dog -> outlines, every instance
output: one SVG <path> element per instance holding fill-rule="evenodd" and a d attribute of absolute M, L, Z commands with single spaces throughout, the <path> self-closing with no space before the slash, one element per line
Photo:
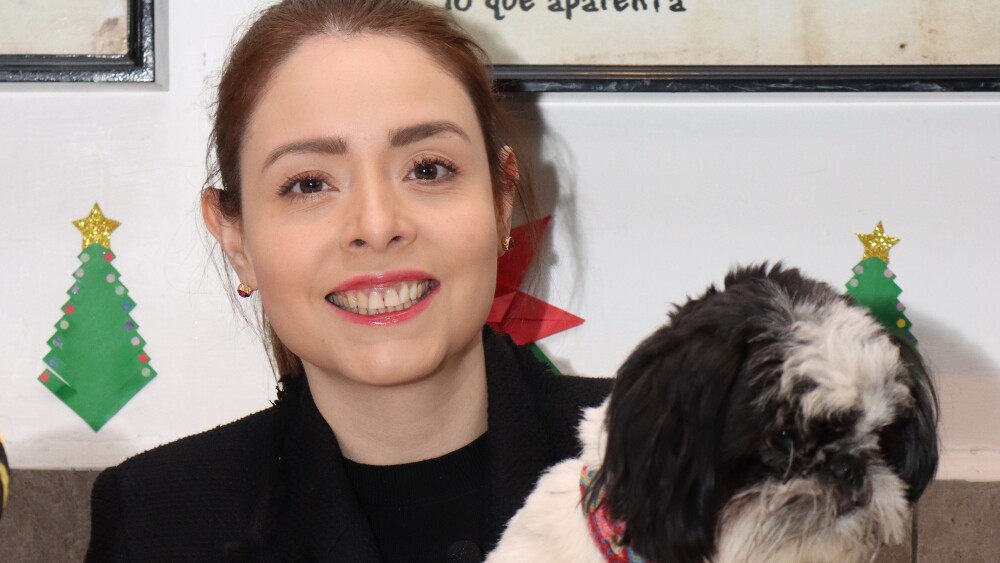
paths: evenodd
<path fill-rule="evenodd" d="M 714 287 L 672 311 L 669 322 L 638 345 L 618 371 L 611 396 L 601 406 L 586 410 L 578 429 L 583 455 L 549 468 L 509 524 L 486 563 L 545 562 L 771 563 L 780 562 L 850 563 L 873 560 L 881 546 L 900 542 L 906 537 L 912 506 L 932 479 L 938 466 L 938 396 L 913 342 L 891 335 L 864 308 L 830 287 L 780 264 L 747 266 L 728 273 L 721 291 Z"/>

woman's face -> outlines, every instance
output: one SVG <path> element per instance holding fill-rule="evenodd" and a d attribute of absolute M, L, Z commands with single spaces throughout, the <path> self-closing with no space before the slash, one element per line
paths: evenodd
<path fill-rule="evenodd" d="M 225 229 L 223 244 L 242 281 L 257 289 L 270 322 L 286 346 L 302 359 L 310 376 L 317 372 L 365 384 L 385 386 L 415 381 L 447 369 L 458 369 L 479 347 L 481 330 L 494 298 L 499 227 L 491 187 L 487 151 L 474 108 L 462 85 L 439 67 L 427 52 L 402 39 L 364 35 L 351 38 L 317 37 L 305 41 L 276 71 L 251 117 L 241 153 L 242 221 Z"/>

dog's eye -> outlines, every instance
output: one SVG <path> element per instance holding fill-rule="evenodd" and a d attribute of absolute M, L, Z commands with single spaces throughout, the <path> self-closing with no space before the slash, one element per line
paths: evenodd
<path fill-rule="evenodd" d="M 790 430 L 786 429 L 782 429 L 775 438 L 774 442 L 774 446 L 779 450 L 786 453 L 791 451 L 794 449 L 795 441 L 794 433 Z"/>
<path fill-rule="evenodd" d="M 815 436 L 818 442 L 822 444 L 829 444 L 841 439 L 848 435 L 852 427 L 860 416 L 857 412 L 851 412 L 832 414 L 828 419 L 817 422 L 810 430 L 811 434 Z"/>

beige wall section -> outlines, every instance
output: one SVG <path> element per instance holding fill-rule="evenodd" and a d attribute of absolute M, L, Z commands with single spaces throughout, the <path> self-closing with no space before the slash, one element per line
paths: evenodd
<path fill-rule="evenodd" d="M 425 0 L 436 5 L 449 6 L 484 39 L 494 60 L 501 64 L 800 65 L 907 64 L 1000 64 L 1000 11 L 993 0 L 967 0 L 949 3 L 936 0 L 842 0 L 835 2 L 820 0 L 771 0 L 764 2 L 737 2 L 721 0 Z M 673 11 L 682 5 L 685 11 Z"/>
<path fill-rule="evenodd" d="M 15 473 L 9 503 L 0 522 L 0 561 L 14 563 L 78 563 L 82 561 L 89 541 L 90 523 L 90 491 L 98 471 L 21 471 Z"/>
<path fill-rule="evenodd" d="M 128 0 L 48 0 L 42 1 L 0 0 L 0 54 L 47 54 L 68 55 L 83 54 L 122 55 L 127 53 L 128 28 L 127 24 Z"/>

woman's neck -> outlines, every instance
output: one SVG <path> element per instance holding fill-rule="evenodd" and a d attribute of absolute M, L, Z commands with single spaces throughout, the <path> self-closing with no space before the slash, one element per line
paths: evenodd
<path fill-rule="evenodd" d="M 404 384 L 389 386 L 367 385 L 326 373 L 312 366 L 306 365 L 306 374 L 313 397 L 318 409 L 336 436 L 343 455 L 352 461 L 372 465 L 393 465 L 436 458 L 465 446 L 484 433 L 487 427 L 487 396 L 485 358 L 482 339 L 476 339 L 470 350 L 438 368 L 434 373 Z"/>

